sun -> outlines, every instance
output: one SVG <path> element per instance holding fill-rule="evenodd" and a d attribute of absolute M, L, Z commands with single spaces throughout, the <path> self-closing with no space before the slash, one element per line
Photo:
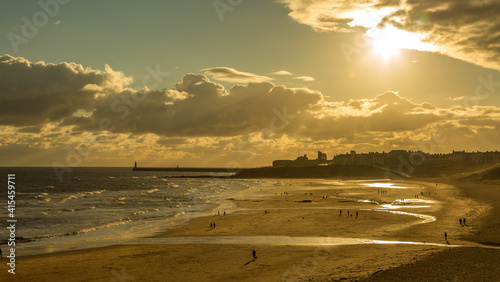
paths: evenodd
<path fill-rule="evenodd" d="M 431 51 L 435 49 L 431 44 L 423 42 L 424 35 L 420 34 L 412 33 L 398 29 L 392 26 L 388 26 L 383 29 L 374 29 L 367 33 L 367 36 L 372 38 L 372 41 L 374 53 L 382 56 L 387 59 L 396 56 L 399 52 L 400 49 L 408 49 L 422 51 Z"/>
<path fill-rule="evenodd" d="M 422 51 L 436 51 L 436 47 L 425 41 L 426 35 L 419 33 L 413 33 L 397 28 L 391 24 L 387 24 L 383 27 L 379 26 L 383 19 L 385 17 L 398 10 L 392 7 L 386 7 L 380 9 L 366 8 L 368 9 L 346 11 L 343 16 L 346 18 L 352 19 L 348 26 L 366 28 L 366 32 L 364 35 L 372 40 L 373 48 L 374 53 L 387 59 L 394 57 L 398 54 L 400 49 L 408 49 Z"/>
<path fill-rule="evenodd" d="M 400 47 L 399 42 L 398 44 L 398 39 L 393 36 L 389 34 L 385 33 L 378 36 L 374 38 L 372 42 L 373 46 L 373 50 L 376 55 L 381 55 L 384 59 L 388 59 L 395 56 L 399 53 Z"/>

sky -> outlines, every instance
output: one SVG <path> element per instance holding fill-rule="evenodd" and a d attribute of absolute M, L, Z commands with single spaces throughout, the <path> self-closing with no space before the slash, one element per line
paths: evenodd
<path fill-rule="evenodd" d="M 453 150 L 483 151 L 500 149 L 500 1 L 400 0 L 261 0 L 105 1 L 55 0 L 23 1 L 7 0 L 0 3 L 0 166 L 50 166 L 62 169 L 81 166 L 132 166 L 136 160 L 139 166 L 230 167 L 269 166 L 274 159 L 294 159 L 298 153 L 314 158 L 319 149 L 329 157 L 352 150 L 363 152 L 403 149 L 445 154 Z"/>

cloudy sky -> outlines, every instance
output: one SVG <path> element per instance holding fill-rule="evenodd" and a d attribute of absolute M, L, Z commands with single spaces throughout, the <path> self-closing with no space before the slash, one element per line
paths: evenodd
<path fill-rule="evenodd" d="M 246 167 L 270 165 L 273 159 L 294 159 L 298 152 L 314 156 L 317 149 L 326 152 L 328 157 L 351 150 L 362 152 L 407 149 L 438 153 L 460 150 L 499 150 L 500 140 L 500 0 L 419 0 L 268 0 L 98 1 L 43 0 L 39 1 L 0 1 L 0 166 L 132 166 L 135 160 L 142 166 L 231 166 Z"/>

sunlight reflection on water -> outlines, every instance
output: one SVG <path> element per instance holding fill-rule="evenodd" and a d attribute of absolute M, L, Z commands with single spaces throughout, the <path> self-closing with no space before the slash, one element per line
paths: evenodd
<path fill-rule="evenodd" d="M 376 188 L 392 188 L 403 189 L 407 189 L 408 187 L 401 186 L 397 186 L 393 183 L 366 183 L 368 184 L 363 184 L 363 185 Z"/>

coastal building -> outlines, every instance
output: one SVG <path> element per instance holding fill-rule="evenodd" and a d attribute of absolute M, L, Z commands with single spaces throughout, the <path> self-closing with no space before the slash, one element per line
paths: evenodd
<path fill-rule="evenodd" d="M 358 154 L 354 151 L 344 154 L 335 155 L 333 158 L 332 164 L 339 165 L 357 165 L 380 166 L 396 167 L 402 163 L 407 162 L 413 164 L 434 164 L 456 162 L 474 163 L 489 162 L 500 162 L 500 152 L 496 151 L 476 152 L 457 151 L 447 154 L 431 154 L 420 151 L 393 150 L 387 153 L 371 152 Z"/>
<path fill-rule="evenodd" d="M 443 153 L 433 154 L 425 153 L 421 151 L 395 150 L 388 152 L 378 152 L 358 153 L 353 150 L 344 154 L 338 154 L 334 156 L 332 160 L 328 161 L 326 154 L 318 150 L 318 158 L 313 160 L 308 159 L 307 155 L 300 156 L 293 160 L 277 160 L 273 162 L 273 167 L 304 166 L 308 166 L 325 164 L 344 165 L 382 166 L 396 168 L 403 163 L 409 163 L 413 165 L 430 164 L 442 164 L 454 162 L 471 163 L 496 162 L 500 162 L 500 151 L 490 151 L 482 152 L 478 151 L 468 152 L 464 150 L 451 152 L 447 154 Z"/>
<path fill-rule="evenodd" d="M 316 165 L 327 164 L 328 162 L 326 153 L 324 153 L 320 151 L 318 151 L 317 159 L 310 160 L 305 153 L 303 156 L 299 156 L 294 160 L 277 160 L 273 161 L 273 167 L 281 167 L 302 166 L 311 166 Z"/>

